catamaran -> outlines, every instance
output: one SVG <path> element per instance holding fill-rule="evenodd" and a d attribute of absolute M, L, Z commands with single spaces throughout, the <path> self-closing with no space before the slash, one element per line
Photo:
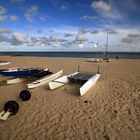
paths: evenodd
<path fill-rule="evenodd" d="M 82 84 L 81 88 L 80 89 L 80 95 L 82 96 L 96 83 L 100 76 L 100 74 L 99 73 L 95 74 L 91 73 L 77 72 L 76 72 L 72 73 L 73 74 L 63 76 L 53 81 L 49 82 L 49 85 L 50 89 L 55 89 L 65 85 L 66 84 L 71 83 L 75 83 Z"/>

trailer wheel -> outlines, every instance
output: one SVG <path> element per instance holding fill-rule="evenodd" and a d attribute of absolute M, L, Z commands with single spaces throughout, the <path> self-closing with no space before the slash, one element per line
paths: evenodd
<path fill-rule="evenodd" d="M 7 111 L 11 113 L 11 115 L 13 115 L 17 113 L 19 109 L 19 104 L 15 101 L 11 101 L 13 100 L 6 102 L 5 106 L 4 107 L 4 111 L 6 111 L 7 113 Z"/>
<path fill-rule="evenodd" d="M 31 97 L 31 92 L 27 90 L 22 90 L 20 93 L 20 99 L 21 97 L 22 101 L 26 101 L 30 99 Z"/>

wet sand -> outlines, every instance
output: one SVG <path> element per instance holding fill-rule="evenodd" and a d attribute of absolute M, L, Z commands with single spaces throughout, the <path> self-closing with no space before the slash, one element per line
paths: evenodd
<path fill-rule="evenodd" d="M 25 102 L 20 102 L 20 108 L 17 114 L 9 117 L 7 121 L 0 121 L 0 140 L 126 140 L 138 140 L 140 137 L 140 60 L 111 60 L 111 62 L 104 62 L 98 63 L 86 62 L 86 58 L 64 58 L 32 57 L 18 57 L 2 56 L 0 60 L 6 60 L 11 61 L 11 64 L 0 68 L 13 67 L 48 67 L 51 71 L 56 72 L 64 68 L 64 75 L 77 71 L 78 66 L 80 63 L 80 70 L 88 72 L 96 72 L 99 63 L 100 67 L 101 77 L 88 93 L 81 97 L 79 95 L 79 85 L 69 84 L 58 89 L 50 91 L 48 85 L 37 88 L 31 90 L 32 96 L 30 100 Z M 17 100 L 20 92 L 23 89 L 27 89 L 27 82 L 17 84 L 15 85 L 4 85 L 0 86 L 0 111 L 2 111 L 5 102 L 9 100 Z M 4 80 L 9 78 L 0 76 L 0 81 Z"/>

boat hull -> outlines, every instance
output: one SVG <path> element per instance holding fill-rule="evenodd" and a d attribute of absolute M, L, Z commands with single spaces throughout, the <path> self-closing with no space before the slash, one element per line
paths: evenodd
<path fill-rule="evenodd" d="M 0 71 L 0 75 L 7 76 L 19 77 L 23 77 L 33 75 L 38 73 L 41 71 L 38 69 L 27 69 L 29 68 L 25 69 L 21 69 L 15 68 L 17 69 L 12 69 L 2 70 Z"/>
<path fill-rule="evenodd" d="M 53 80 L 54 80 L 62 75 L 63 71 L 64 70 L 60 70 L 60 71 L 54 74 L 49 75 L 41 78 L 41 79 L 35 81 L 29 84 L 27 84 L 27 85 L 29 89 L 38 87 L 48 83 Z"/>
<path fill-rule="evenodd" d="M 97 58 L 91 58 L 86 61 L 88 62 L 95 62 L 96 63 L 103 62 L 103 59 Z"/>
<path fill-rule="evenodd" d="M 15 79 L 10 79 L 6 81 L 7 86 L 8 85 L 13 84 L 21 83 L 26 81 L 26 79 L 22 78 L 13 78 Z"/>
<path fill-rule="evenodd" d="M 7 65 L 11 63 L 12 62 L 4 61 L 0 61 L 0 66 Z"/>
<path fill-rule="evenodd" d="M 50 89 L 52 90 L 63 86 L 68 83 L 69 83 L 69 81 L 68 77 L 71 76 L 75 75 L 79 72 L 75 72 L 75 73 L 68 75 L 63 76 L 57 79 L 55 79 L 55 80 L 48 83 Z"/>
<path fill-rule="evenodd" d="M 82 96 L 86 93 L 87 93 L 88 90 L 91 89 L 92 86 L 96 83 L 100 76 L 100 74 L 97 74 L 95 75 L 88 80 L 80 89 L 80 95 Z"/>

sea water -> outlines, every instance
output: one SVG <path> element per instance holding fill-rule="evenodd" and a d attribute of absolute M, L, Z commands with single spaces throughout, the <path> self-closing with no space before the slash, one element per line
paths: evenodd
<path fill-rule="evenodd" d="M 99 57 L 100 58 L 104 58 L 106 55 L 104 52 L 1 52 L 0 55 L 21 56 L 30 56 L 45 57 L 69 57 L 84 58 L 95 58 Z M 120 59 L 140 59 L 140 52 L 108 52 L 107 54 L 107 57 L 112 58 L 116 58 L 117 55 Z"/>

